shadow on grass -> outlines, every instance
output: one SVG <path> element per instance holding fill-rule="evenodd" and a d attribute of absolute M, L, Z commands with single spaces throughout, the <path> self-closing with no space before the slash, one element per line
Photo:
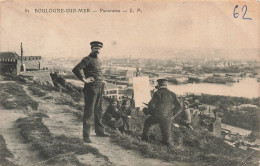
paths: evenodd
<path fill-rule="evenodd" d="M 81 165 L 76 156 L 77 155 L 87 154 L 90 153 L 94 155 L 99 158 L 103 158 L 110 166 L 107 156 L 102 155 L 97 149 L 91 146 L 84 144 L 83 141 L 77 138 L 69 138 L 63 135 L 57 136 L 53 136 L 50 132 L 48 128 L 44 125 L 42 121 L 42 117 L 32 116 L 25 118 L 21 118 L 16 121 L 18 124 L 18 128 L 20 128 L 20 132 L 26 142 L 31 143 L 35 149 L 33 149 L 39 151 L 40 156 L 45 160 L 41 163 L 52 164 L 65 165 L 70 164 L 77 165 Z"/>

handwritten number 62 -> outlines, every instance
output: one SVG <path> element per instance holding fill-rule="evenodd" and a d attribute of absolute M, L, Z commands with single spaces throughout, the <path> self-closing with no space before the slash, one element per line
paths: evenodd
<path fill-rule="evenodd" d="M 253 20 L 250 18 L 246 18 L 245 16 L 247 11 L 247 7 L 245 4 L 242 8 L 242 13 L 243 11 L 244 13 L 243 15 L 242 18 L 243 19 Z M 239 13 L 236 12 L 236 10 L 238 7 L 238 5 L 236 5 L 234 9 L 234 10 L 233 14 L 234 18 L 238 18 L 239 14 Z M 245 8 L 245 12 L 244 12 L 244 8 Z"/>

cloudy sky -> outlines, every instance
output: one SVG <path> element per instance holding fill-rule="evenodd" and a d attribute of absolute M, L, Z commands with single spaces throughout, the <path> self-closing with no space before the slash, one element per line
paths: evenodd
<path fill-rule="evenodd" d="M 254 50 L 260 48 L 260 11 L 259 13 L 260 2 L 254 1 L 247 2 L 231 1 L 188 1 L 137 1 L 108 1 L 104 2 L 100 1 L 79 1 L 75 2 L 55 1 L 6 1 L 0 2 L 0 51 L 13 51 L 20 52 L 20 42 L 23 42 L 24 48 L 24 55 L 31 55 L 42 56 L 47 58 L 60 57 L 77 58 L 85 56 L 90 52 L 89 42 L 95 40 L 99 40 L 104 43 L 104 47 L 102 51 L 102 56 L 111 57 L 145 57 L 158 58 L 169 57 L 174 54 L 176 50 L 200 50 L 208 52 L 204 50 L 219 49 L 228 50 L 232 52 L 241 52 L 238 50 Z M 45 9 L 49 10 L 56 9 L 88 9 L 98 12 L 82 13 L 35 13 L 39 9 Z M 120 10 L 120 13 L 108 13 L 100 12 L 100 9 L 109 10 Z M 241 12 L 244 5 L 247 5 L 247 12 L 244 17 L 252 18 L 252 20 L 242 19 L 245 9 Z M 234 18 L 233 12 L 236 5 L 239 5 L 236 10 L 239 14 L 238 18 Z M 227 56 L 237 56 L 232 53 Z M 143 12 L 136 12 L 138 8 Z M 129 13 L 131 8 L 135 12 Z M 28 9 L 29 13 L 24 11 Z"/>

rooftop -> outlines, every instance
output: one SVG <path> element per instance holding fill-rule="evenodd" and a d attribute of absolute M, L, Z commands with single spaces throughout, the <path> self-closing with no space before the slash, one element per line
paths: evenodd
<path fill-rule="evenodd" d="M 118 88 L 117 85 L 111 83 L 107 83 L 106 85 L 106 89 L 117 89 Z"/>
<path fill-rule="evenodd" d="M 15 52 L 0 52 L 0 58 L 3 59 L 20 59 L 21 57 Z M 37 59 L 41 59 L 41 56 L 23 56 L 23 59 L 27 59 L 28 57 L 29 61 L 32 57 L 32 61 L 35 57 Z"/>
<path fill-rule="evenodd" d="M 19 59 L 19 54 L 18 56 L 16 52 L 0 52 L 0 58 L 7 59 Z"/>

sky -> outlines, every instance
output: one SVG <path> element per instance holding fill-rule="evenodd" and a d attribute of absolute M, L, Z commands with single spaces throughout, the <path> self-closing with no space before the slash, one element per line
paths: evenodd
<path fill-rule="evenodd" d="M 31 56 L 40 56 L 48 58 L 80 58 L 88 55 L 90 51 L 90 47 L 89 43 L 94 40 L 102 41 L 104 44 L 101 55 L 107 57 L 124 57 L 167 58 L 181 55 L 186 50 L 194 50 L 195 56 L 206 55 L 212 55 L 212 50 L 224 50 L 223 53 L 226 58 L 232 58 L 236 57 L 241 58 L 247 56 L 251 58 L 260 58 L 260 13 L 259 9 L 260 5 L 260 1 L 166 1 L 142 1 L 138 0 L 130 1 L 73 1 L 17 1 L 8 0 L 0 2 L 0 51 L 16 51 L 20 56 L 20 43 L 23 42 L 24 55 Z M 98 12 L 82 13 L 35 13 L 39 9 L 77 9 L 88 9 Z M 120 13 L 110 13 L 100 12 L 100 9 L 111 10 L 121 10 Z M 240 15 L 235 19 L 233 13 L 236 5 L 238 5 L 235 11 Z M 248 18 L 252 18 L 252 20 L 242 18 L 245 11 L 244 5 L 248 6 L 244 17 Z M 136 12 L 139 8 L 142 12 Z M 134 12 L 130 13 L 131 8 Z M 29 13 L 24 11 L 28 9 Z M 124 10 L 128 12 L 122 12 Z"/>

